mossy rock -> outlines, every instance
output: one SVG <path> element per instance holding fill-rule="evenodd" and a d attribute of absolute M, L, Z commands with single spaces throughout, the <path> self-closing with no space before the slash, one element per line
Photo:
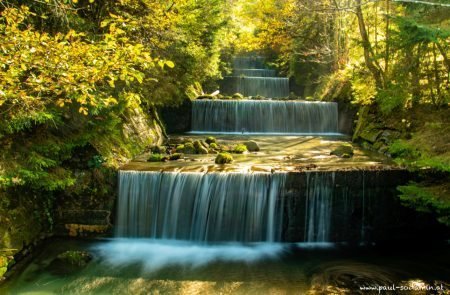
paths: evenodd
<path fill-rule="evenodd" d="M 178 153 L 183 153 L 184 151 L 185 146 L 184 144 L 180 144 L 176 146 L 175 151 Z"/>
<path fill-rule="evenodd" d="M 151 154 L 149 158 L 146 160 L 149 162 L 163 162 L 168 160 L 168 157 L 164 155 L 160 154 Z"/>
<path fill-rule="evenodd" d="M 205 141 L 208 145 L 211 145 L 213 143 L 217 143 L 217 141 L 215 137 L 207 137 Z"/>
<path fill-rule="evenodd" d="M 185 142 L 182 152 L 186 154 L 196 154 L 196 148 L 195 148 L 193 143 L 189 142 L 187 142 L 186 144 Z M 177 151 L 178 153 L 178 150 Z"/>
<path fill-rule="evenodd" d="M 236 145 L 233 149 L 233 153 L 242 154 L 248 151 L 247 146 L 243 144 L 240 144 Z"/>
<path fill-rule="evenodd" d="M 353 147 L 349 144 L 345 144 L 340 146 L 339 146 L 330 152 L 330 155 L 334 155 L 343 158 L 349 158 L 353 156 L 354 152 Z"/>
<path fill-rule="evenodd" d="M 236 93 L 232 95 L 232 99 L 240 100 L 244 99 L 244 96 L 243 95 L 239 93 Z"/>
<path fill-rule="evenodd" d="M 207 148 L 205 148 L 201 141 L 195 141 L 193 144 L 194 147 L 197 154 L 208 154 L 208 152 Z"/>
<path fill-rule="evenodd" d="M 215 163 L 218 164 L 227 164 L 232 162 L 233 160 L 233 158 L 231 154 L 227 153 L 220 153 L 216 156 Z"/>
<path fill-rule="evenodd" d="M 248 151 L 252 152 L 259 151 L 260 149 L 259 145 L 254 141 L 248 141 L 243 143 L 247 148 Z"/>
<path fill-rule="evenodd" d="M 377 129 L 376 126 L 372 125 L 370 125 L 368 126 L 362 130 L 359 136 L 363 139 L 371 143 L 375 143 L 380 135 L 383 133 L 383 130 Z"/>
<path fill-rule="evenodd" d="M 153 154 L 165 154 L 167 152 L 167 148 L 164 146 L 155 146 L 151 148 L 152 155 Z"/>
<path fill-rule="evenodd" d="M 182 155 L 181 153 L 174 153 L 170 155 L 169 156 L 169 160 L 174 161 L 172 160 L 177 160 L 181 159 Z"/>
<path fill-rule="evenodd" d="M 50 264 L 47 268 L 52 274 L 57 275 L 65 275 L 73 273 L 79 271 L 88 265 L 88 264 L 93 258 L 91 254 L 85 251 L 66 251 L 66 252 L 59 254 Z"/>
<path fill-rule="evenodd" d="M 216 150 L 220 148 L 219 147 L 217 143 L 213 142 L 209 145 L 210 149 Z"/>

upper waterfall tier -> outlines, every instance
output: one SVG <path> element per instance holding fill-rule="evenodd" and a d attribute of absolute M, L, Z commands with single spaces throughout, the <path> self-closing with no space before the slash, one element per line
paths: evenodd
<path fill-rule="evenodd" d="M 236 69 L 263 69 L 266 67 L 265 62 L 265 58 L 261 56 L 238 56 L 233 58 L 233 68 Z"/>
<path fill-rule="evenodd" d="M 276 77 L 276 72 L 275 70 L 267 69 L 234 69 L 233 72 L 233 76 L 240 77 L 244 76 L 247 77 Z"/>
<path fill-rule="evenodd" d="M 289 78 L 267 77 L 227 76 L 222 82 L 221 91 L 226 94 L 242 93 L 245 96 L 261 96 L 271 98 L 278 98 L 285 97 L 289 96 Z"/>
<path fill-rule="evenodd" d="M 261 101 L 243 100 L 198 100 L 193 102 L 192 111 L 192 132 L 200 132 L 204 133 L 211 132 L 221 133 L 225 132 L 244 133 L 287 133 L 292 134 L 307 133 L 311 134 L 328 133 L 338 133 L 338 109 L 336 103 L 322 102 L 290 101 L 281 101 L 265 100 Z"/>
<path fill-rule="evenodd" d="M 276 71 L 266 67 L 264 58 L 260 56 L 238 56 L 233 59 L 233 71 L 232 76 L 226 76 L 221 84 L 221 91 L 222 93 L 231 95 L 235 93 L 240 93 L 246 96 L 262 96 L 270 98 L 277 98 L 289 96 L 289 78 L 284 78 L 276 77 Z"/>

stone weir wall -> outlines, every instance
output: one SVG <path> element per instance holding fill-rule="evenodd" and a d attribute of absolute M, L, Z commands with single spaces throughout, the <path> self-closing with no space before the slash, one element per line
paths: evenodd
<path fill-rule="evenodd" d="M 442 240 L 448 237 L 448 231 L 430 215 L 425 213 L 419 213 L 401 205 L 396 187 L 406 183 L 410 177 L 409 173 L 404 170 L 352 170 L 350 171 L 320 172 L 303 172 L 289 173 L 286 180 L 284 193 L 277 200 L 283 208 L 282 240 L 288 242 L 335 242 L 364 243 L 401 240 Z"/>

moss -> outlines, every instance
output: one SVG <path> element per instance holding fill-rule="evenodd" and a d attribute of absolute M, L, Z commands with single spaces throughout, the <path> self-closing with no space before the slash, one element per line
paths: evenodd
<path fill-rule="evenodd" d="M 211 145 L 213 143 L 217 143 L 217 141 L 215 137 L 207 137 L 205 141 L 207 144 Z"/>
<path fill-rule="evenodd" d="M 231 154 L 227 153 L 220 153 L 216 156 L 215 163 L 218 164 L 227 164 L 232 162 L 233 160 L 233 158 Z"/>
<path fill-rule="evenodd" d="M 177 145 L 175 149 L 177 153 L 183 153 L 184 151 L 185 146 L 184 144 L 181 144 Z"/>
<path fill-rule="evenodd" d="M 182 155 L 181 153 L 173 153 L 175 154 L 171 154 L 169 157 L 169 160 L 177 160 L 181 159 Z"/>
<path fill-rule="evenodd" d="M 183 153 L 188 154 L 196 154 L 196 150 L 193 143 L 189 142 L 186 142 L 184 145 L 184 147 L 182 151 Z"/>
<path fill-rule="evenodd" d="M 241 154 L 244 153 L 248 151 L 247 146 L 243 144 L 240 144 L 236 145 L 233 149 L 233 153 Z"/>
<path fill-rule="evenodd" d="M 210 148 L 215 150 L 219 149 L 219 148 L 218 144 L 213 142 L 213 144 L 212 142 L 209 146 Z"/>
<path fill-rule="evenodd" d="M 87 264 L 92 258 L 92 257 L 88 252 L 82 251 L 67 251 L 57 256 L 57 259 L 62 261 L 68 264 L 78 266 L 83 266 Z"/>
<path fill-rule="evenodd" d="M 160 154 L 151 154 L 149 158 L 146 160 L 149 162 L 163 162 L 168 160 L 168 157 L 164 155 Z"/>
<path fill-rule="evenodd" d="M 167 150 L 167 148 L 163 146 L 155 146 L 151 148 L 151 152 L 154 154 L 165 154 Z"/>
<path fill-rule="evenodd" d="M 196 153 L 201 154 L 208 154 L 208 151 L 206 147 L 205 148 L 201 141 L 195 141 L 193 145 L 195 149 Z"/>
<path fill-rule="evenodd" d="M 232 99 L 240 100 L 244 99 L 244 96 L 243 95 L 239 93 L 236 93 L 232 95 Z"/>
<path fill-rule="evenodd" d="M 330 155 L 334 155 L 338 157 L 344 158 L 348 158 L 352 157 L 354 153 L 353 146 L 349 144 L 344 144 L 339 146 L 330 152 Z"/>
<path fill-rule="evenodd" d="M 450 202 L 449 198 L 450 188 L 450 184 L 445 184 L 426 186 L 422 184 L 412 183 L 406 186 L 399 186 L 398 189 L 401 193 L 400 198 L 403 204 L 412 208 L 420 212 L 424 212 L 431 213 L 437 217 L 438 221 L 450 227 Z"/>

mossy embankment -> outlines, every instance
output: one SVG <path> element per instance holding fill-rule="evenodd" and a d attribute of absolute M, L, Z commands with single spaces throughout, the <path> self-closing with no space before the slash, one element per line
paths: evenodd
<path fill-rule="evenodd" d="M 339 101 L 341 109 L 352 110 L 354 115 L 351 119 L 353 123 L 353 141 L 359 144 L 364 148 L 376 151 L 393 158 L 396 163 L 414 172 L 415 178 L 407 185 L 399 187 L 400 197 L 404 205 L 414 208 L 419 211 L 432 212 L 440 222 L 450 226 L 450 111 L 448 104 L 438 107 L 431 104 L 423 103 L 403 107 L 388 113 L 382 112 L 377 104 L 363 105 L 354 104 L 352 84 L 344 75 L 334 75 L 331 79 L 325 82 L 317 93 L 317 98 L 329 101 Z"/>
<path fill-rule="evenodd" d="M 57 135 L 51 135 L 55 131 L 48 128 L 39 131 L 33 130 L 22 135 L 23 139 L 15 138 L 0 160 L 1 171 L 6 177 L 14 173 L 15 177 L 9 179 L 14 183 L 4 183 L 0 192 L 0 280 L 7 270 L 11 268 L 17 259 L 33 251 L 33 246 L 52 234 L 84 237 L 94 235 L 110 234 L 116 195 L 118 167 L 141 152 L 150 145 L 160 145 L 163 139 L 163 131 L 151 111 L 149 116 L 140 107 L 125 113 L 114 125 L 114 129 L 109 132 L 92 131 L 92 136 L 80 137 L 76 134 L 72 134 L 73 141 L 59 141 Z M 25 155 L 35 153 L 36 148 L 54 149 L 53 160 L 59 162 L 50 168 L 35 169 L 26 158 L 13 157 L 18 154 Z M 59 132 L 76 132 L 68 129 Z M 65 184 L 59 183 L 64 178 Z"/>
<path fill-rule="evenodd" d="M 360 114 L 358 131 L 354 135 L 354 140 L 360 143 L 367 148 L 379 151 L 393 158 L 398 164 L 416 172 L 416 178 L 409 185 L 398 188 L 401 193 L 400 197 L 403 203 L 420 211 L 432 212 L 440 222 L 450 226 L 450 113 L 449 107 L 436 108 L 431 106 L 422 106 L 404 112 L 400 112 L 387 116 L 381 116 L 375 113 L 371 113 L 366 111 Z"/>

